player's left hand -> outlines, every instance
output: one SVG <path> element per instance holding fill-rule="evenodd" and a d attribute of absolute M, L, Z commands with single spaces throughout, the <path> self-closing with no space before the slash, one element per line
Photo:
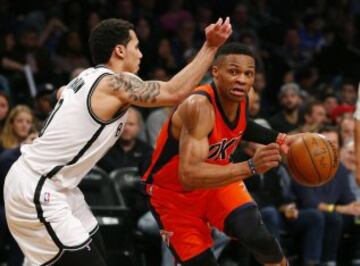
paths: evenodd
<path fill-rule="evenodd" d="M 217 48 L 224 44 L 227 39 L 228 39 L 232 32 L 232 26 L 231 26 L 229 17 L 227 17 L 224 22 L 222 18 L 219 18 L 217 22 L 215 24 L 211 24 L 205 28 L 206 42 L 208 46 Z"/>
<path fill-rule="evenodd" d="M 278 143 L 280 147 L 280 151 L 285 155 L 287 155 L 290 147 L 291 145 L 296 139 L 301 138 L 304 133 L 300 133 L 288 135 L 289 134 L 280 133 L 278 136 L 277 140 L 276 142 Z"/>

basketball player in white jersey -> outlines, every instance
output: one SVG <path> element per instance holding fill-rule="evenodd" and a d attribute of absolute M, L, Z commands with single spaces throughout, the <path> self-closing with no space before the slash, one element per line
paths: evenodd
<path fill-rule="evenodd" d="M 126 122 L 127 108 L 131 105 L 147 107 L 174 105 L 189 94 L 194 86 L 199 82 L 208 69 L 218 48 L 227 40 L 232 31 L 228 17 L 225 21 L 219 20 L 205 29 L 206 41 L 193 61 L 167 82 L 143 81 L 134 74 L 138 71 L 142 55 L 138 47 L 138 40 L 131 24 L 120 19 L 107 19 L 94 28 L 90 35 L 89 42 L 91 54 L 96 67 L 87 69 L 65 86 L 55 107 L 44 126 L 39 137 L 32 145 L 22 145 L 22 156 L 14 163 L 5 180 L 4 191 L 5 206 L 8 225 L 11 232 L 31 265 L 76 265 L 101 266 L 106 265 L 97 223 L 77 186 L 85 175 L 117 140 Z"/>

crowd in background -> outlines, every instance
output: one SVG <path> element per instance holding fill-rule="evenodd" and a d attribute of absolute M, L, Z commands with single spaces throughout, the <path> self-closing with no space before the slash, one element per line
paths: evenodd
<path fill-rule="evenodd" d="M 310 266 L 323 261 L 324 265 L 346 265 L 350 263 L 360 266 L 360 211 L 357 203 L 360 199 L 360 180 L 355 180 L 354 129 L 355 123 L 353 115 L 358 94 L 357 90 L 360 70 L 360 0 L 200 0 L 196 1 L 184 0 L 58 0 L 54 1 L 38 0 L 24 2 L 19 0 L 0 0 L 0 185 L 8 169 L 20 154 L 20 144 L 31 142 L 37 135 L 53 106 L 51 94 L 55 89 L 67 83 L 85 68 L 92 66 L 87 43 L 89 32 L 103 19 L 111 17 L 123 18 L 132 22 L 140 42 L 140 49 L 143 55 L 139 76 L 144 79 L 166 80 L 192 60 L 204 38 L 204 28 L 219 17 L 230 16 L 233 29 L 232 41 L 243 42 L 256 53 L 255 95 L 250 110 L 250 117 L 263 125 L 281 132 L 320 132 L 332 139 L 339 150 L 341 163 L 334 179 L 326 185 L 318 188 L 307 188 L 293 182 L 287 171 L 285 163 L 263 175 L 250 178 L 246 182 L 249 190 L 258 203 L 264 220 L 269 229 L 281 242 L 285 250 L 291 254 L 289 239 L 296 240 L 295 247 L 299 263 Z M 119 141 L 97 165 L 108 173 L 123 167 L 137 167 L 139 176 L 145 170 L 160 128 L 171 112 L 171 108 L 160 108 L 155 110 L 143 109 L 131 109 L 128 122 Z M 6 230 L 2 199 L 1 195 L 0 204 L 0 262 L 8 258 L 8 265 L 20 265 L 22 260 L 20 252 Z M 226 247 L 222 265 L 246 265 L 250 260 L 245 251 L 231 252 L 231 248 Z M 244 160 L 252 156 L 257 147 L 256 143 L 244 143 L 234 155 L 233 161 Z M 134 204 L 134 219 L 140 220 L 147 212 L 146 204 Z M 208 82 L 212 77 L 207 74 L 202 82 Z M 8 252 L 9 245 L 14 252 Z"/>

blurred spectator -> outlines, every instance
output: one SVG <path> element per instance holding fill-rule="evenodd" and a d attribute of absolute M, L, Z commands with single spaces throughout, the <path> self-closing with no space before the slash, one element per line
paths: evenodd
<path fill-rule="evenodd" d="M 336 265 L 338 250 L 342 234 L 346 232 L 351 236 L 355 244 L 351 247 L 352 259 L 354 262 L 360 260 L 360 244 L 359 225 L 355 224 L 354 216 L 360 215 L 360 203 L 356 201 L 355 195 L 351 191 L 349 183 L 349 172 L 341 162 L 333 179 L 324 185 L 317 187 L 305 187 L 294 182 L 293 185 L 299 207 L 305 209 L 318 209 L 323 213 L 325 220 L 325 229 L 323 243 L 323 248 L 322 261 L 328 265 Z M 336 128 L 324 127 L 318 131 L 332 141 L 336 148 L 339 149 L 339 135 Z"/>
<path fill-rule="evenodd" d="M 252 118 L 257 118 L 258 115 L 260 111 L 261 105 L 261 98 L 260 94 L 254 91 L 252 94 L 251 101 L 251 103 L 249 105 L 249 116 Z"/>
<path fill-rule="evenodd" d="M 152 30 L 149 21 L 144 18 L 139 18 L 139 19 L 136 24 L 135 29 L 137 36 L 139 40 L 139 47 L 142 52 L 143 56 L 141 63 L 140 73 L 139 74 L 143 76 L 147 74 L 151 67 L 153 66 L 155 58 L 156 58 L 153 52 L 156 48 L 154 41 L 154 37 L 152 34 Z"/>
<path fill-rule="evenodd" d="M 128 114 L 128 118 L 122 134 L 117 142 L 98 163 L 97 165 L 104 170 L 109 173 L 114 170 L 119 168 L 126 167 L 137 167 L 139 170 L 139 174 L 143 174 L 146 169 L 147 165 L 150 161 L 152 152 L 152 147 L 148 144 L 137 138 L 143 125 L 141 114 L 136 108 L 130 107 Z"/>
<path fill-rule="evenodd" d="M 0 137 L 3 128 L 5 124 L 6 119 L 10 109 L 10 105 L 8 96 L 4 93 L 5 92 L 0 91 Z"/>
<path fill-rule="evenodd" d="M 178 28 L 177 29 L 177 33 L 172 43 L 172 49 L 175 59 L 177 67 L 185 65 L 186 59 L 186 55 L 190 53 L 195 49 L 196 49 L 195 36 L 195 24 L 192 20 L 188 20 L 181 23 L 180 23 Z"/>
<path fill-rule="evenodd" d="M 282 86 L 279 93 L 279 100 L 282 111 L 270 118 L 269 121 L 271 127 L 280 132 L 284 132 L 286 133 L 295 130 L 299 125 L 299 109 L 301 104 L 300 91 L 300 87 L 295 83 L 287 83 Z"/>
<path fill-rule="evenodd" d="M 316 94 L 317 89 L 316 88 L 317 83 L 319 80 L 319 76 L 318 69 L 315 67 L 305 67 L 303 68 L 298 70 L 296 74 L 296 78 L 297 82 L 302 89 L 311 96 Z"/>
<path fill-rule="evenodd" d="M 347 105 L 354 106 L 356 102 L 357 98 L 357 91 L 354 83 L 350 81 L 344 81 L 341 86 L 340 91 L 340 98 L 341 102 L 343 105 Z"/>
<path fill-rule="evenodd" d="M 154 147 L 159 132 L 162 126 L 168 118 L 170 114 L 172 109 L 168 107 L 163 107 L 165 108 L 160 108 L 152 112 L 151 112 L 146 121 L 146 133 L 148 141 L 148 143 Z"/>
<path fill-rule="evenodd" d="M 283 47 L 279 50 L 279 54 L 286 64 L 288 68 L 292 69 L 293 70 L 297 70 L 302 68 L 306 66 L 310 61 L 310 56 L 301 49 L 300 39 L 299 32 L 297 28 L 289 28 L 286 32 L 285 34 Z"/>
<path fill-rule="evenodd" d="M 175 73 L 178 68 L 174 55 L 172 51 L 170 40 L 166 38 L 161 38 L 157 46 L 157 52 L 155 60 L 155 65 L 164 68 L 167 72 L 171 73 Z"/>
<path fill-rule="evenodd" d="M 191 21 L 192 17 L 191 13 L 183 8 L 183 0 L 174 0 L 172 1 L 168 1 L 169 7 L 167 11 L 160 17 L 160 24 L 163 29 L 167 32 L 174 33 L 176 32 L 180 25 L 187 21 Z"/>
<path fill-rule="evenodd" d="M 85 70 L 84 68 L 77 68 L 73 70 L 70 75 L 70 79 L 69 79 L 70 81 L 77 77 L 81 72 Z"/>
<path fill-rule="evenodd" d="M 1 36 L 0 47 L 0 58 L 1 62 L 0 66 L 3 74 L 7 75 L 9 74 L 9 70 L 12 71 L 22 71 L 23 69 L 23 64 L 16 59 L 15 56 L 16 47 L 17 43 L 14 34 L 11 32 L 7 32 Z"/>
<path fill-rule="evenodd" d="M 265 90 L 267 86 L 267 82 L 265 73 L 261 71 L 257 71 L 255 75 L 254 89 L 257 93 L 262 94 L 264 90 Z"/>
<path fill-rule="evenodd" d="M 357 169 L 356 164 L 355 146 L 355 142 L 352 140 L 343 144 L 341 148 L 340 155 L 340 159 L 341 161 L 344 165 L 351 173 L 349 176 L 349 181 L 351 190 L 354 194 L 355 195 L 357 200 L 359 201 L 360 199 L 360 186 L 357 184 L 356 179 L 356 171 Z"/>
<path fill-rule="evenodd" d="M 156 0 L 139 0 L 137 1 L 139 6 L 138 5 L 137 11 L 139 15 L 139 17 L 143 17 L 150 20 L 153 20 L 156 14 L 155 9 Z"/>
<path fill-rule="evenodd" d="M 2 133 L 0 137 L 0 148 L 7 149 L 14 148 L 18 146 L 27 138 L 31 131 L 33 125 L 34 119 L 33 114 L 29 107 L 22 105 L 17 105 L 10 111 L 9 115 L 6 120 Z"/>
<path fill-rule="evenodd" d="M 358 91 L 358 96 L 356 106 L 356 110 L 353 117 L 354 117 L 355 121 L 355 134 L 354 138 L 355 142 L 355 148 L 356 168 L 356 181 L 359 187 L 360 187 L 360 86 L 359 84 Z"/>
<path fill-rule="evenodd" d="M 249 14 L 248 9 L 248 7 L 243 3 L 237 3 L 232 10 L 231 16 L 231 20 L 233 31 L 233 38 L 238 41 L 240 37 L 244 31 L 249 31 L 247 32 L 253 31 L 258 28 L 256 23 Z"/>
<path fill-rule="evenodd" d="M 338 99 L 334 93 L 328 93 L 324 95 L 323 95 L 322 99 L 326 112 L 327 118 L 327 122 L 330 124 L 334 123 L 333 119 L 332 114 L 335 108 L 337 108 L 339 104 L 339 100 Z"/>
<path fill-rule="evenodd" d="M 64 24 L 60 19 L 56 17 L 51 17 L 53 18 L 50 18 L 45 28 L 41 33 L 39 37 L 39 45 L 42 46 L 47 47 L 48 50 L 50 54 L 54 54 L 56 52 L 56 48 L 61 40 L 61 37 L 66 30 L 67 32 L 67 28 Z"/>
<path fill-rule="evenodd" d="M 353 140 L 349 140 L 345 142 L 343 142 L 341 147 L 340 150 L 340 160 L 343 164 L 347 170 L 348 170 L 352 173 L 355 173 L 356 169 L 356 161 L 354 147 L 354 142 Z M 358 198 L 359 200 L 360 198 L 360 197 Z"/>
<path fill-rule="evenodd" d="M 323 25 L 323 22 L 321 18 L 318 14 L 314 14 L 310 13 L 311 14 L 306 14 L 304 18 L 304 27 L 300 30 L 299 34 L 301 42 L 301 49 L 311 54 L 315 52 L 315 51 L 320 45 L 322 41 L 323 37 L 322 29 Z"/>
<path fill-rule="evenodd" d="M 301 122 L 300 131 L 303 132 L 316 132 L 325 124 L 326 120 L 326 111 L 323 103 L 319 101 L 311 101 L 307 103 L 306 103 L 303 108 L 301 118 Z"/>
<path fill-rule="evenodd" d="M 115 15 L 120 18 L 130 21 L 134 21 L 134 11 L 133 2 L 130 0 L 116 0 L 115 3 Z"/>
<path fill-rule="evenodd" d="M 353 117 L 344 117 L 340 122 L 339 127 L 340 125 L 340 134 L 341 142 L 339 143 L 343 143 L 343 144 L 348 142 L 354 140 L 355 121 Z"/>
<path fill-rule="evenodd" d="M 36 127 L 39 131 L 42 128 L 43 124 L 47 118 L 49 114 L 53 108 L 51 101 L 51 95 L 54 91 L 55 89 L 53 85 L 54 84 L 47 83 L 40 86 L 39 85 L 38 91 L 35 98 L 34 114 L 36 118 Z"/>
<path fill-rule="evenodd" d="M 333 122 L 337 125 L 339 125 L 339 124 L 343 118 L 348 117 L 352 117 L 353 114 L 355 110 L 355 107 L 350 105 L 337 105 L 333 110 L 331 116 Z"/>
<path fill-rule="evenodd" d="M 200 32 L 204 32 L 205 28 L 210 24 L 212 23 L 213 13 L 213 11 L 210 6 L 205 3 L 198 3 L 196 7 L 195 19 L 197 27 L 197 31 Z"/>
<path fill-rule="evenodd" d="M 258 38 L 255 32 L 246 30 L 242 32 L 239 37 L 239 41 L 247 46 L 253 51 L 255 55 L 256 65 L 257 69 L 262 70 L 265 68 L 264 57 L 267 57 L 267 53 L 261 49 L 260 45 L 259 44 Z"/>
<path fill-rule="evenodd" d="M 84 55 L 84 51 L 82 42 L 78 32 L 74 31 L 69 31 L 64 34 L 61 39 L 58 48 L 57 55 L 54 61 L 56 66 L 57 72 L 61 74 L 65 74 L 68 79 L 70 74 L 74 69 L 79 68 L 86 68 L 90 66 L 90 65 L 87 59 Z"/>
<path fill-rule="evenodd" d="M 53 67 L 51 59 L 49 54 L 41 45 L 39 32 L 35 28 L 31 27 L 25 27 L 20 34 L 20 42 L 16 49 L 14 53 L 14 59 L 22 64 L 26 64 L 29 65 L 34 75 L 37 82 L 44 82 L 50 78 L 54 78 L 53 73 Z"/>

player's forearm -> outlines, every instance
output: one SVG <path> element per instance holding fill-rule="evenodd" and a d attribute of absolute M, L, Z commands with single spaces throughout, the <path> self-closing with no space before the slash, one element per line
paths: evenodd
<path fill-rule="evenodd" d="M 214 58 L 216 52 L 218 48 L 216 47 L 211 47 L 205 42 L 201 49 L 191 63 L 190 63 L 185 67 L 177 74 L 170 80 L 166 83 L 166 88 L 171 94 L 176 95 L 178 102 L 188 95 L 201 80 L 205 74 L 208 70 Z"/>
<path fill-rule="evenodd" d="M 192 166 L 188 165 L 183 167 L 180 171 L 180 179 L 182 184 L 187 190 L 212 188 L 224 186 L 244 179 L 251 176 L 252 174 L 249 167 L 247 162 L 235 163 L 236 164 L 231 163 L 227 165 L 219 165 L 202 162 Z"/>

